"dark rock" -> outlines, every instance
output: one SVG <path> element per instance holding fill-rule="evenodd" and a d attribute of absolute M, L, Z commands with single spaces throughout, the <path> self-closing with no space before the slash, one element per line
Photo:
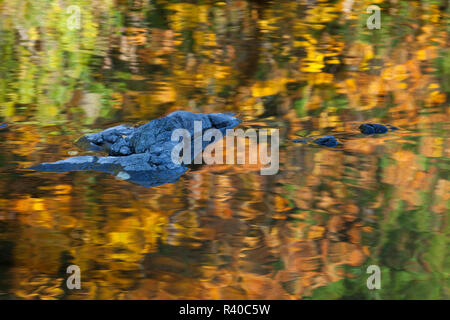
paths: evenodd
<path fill-rule="evenodd" d="M 337 139 L 333 136 L 323 136 L 325 137 L 321 137 L 313 141 L 313 142 L 319 145 L 328 147 L 333 148 L 337 146 L 338 144 L 338 143 Z"/>
<path fill-rule="evenodd" d="M 193 150 L 194 140 L 194 121 L 202 121 L 202 131 L 215 128 L 221 131 L 224 136 L 227 130 L 236 127 L 241 121 L 231 115 L 222 113 L 208 114 L 196 114 L 186 111 L 176 111 L 165 117 L 151 121 L 146 124 L 136 128 L 124 125 L 115 126 L 98 133 L 89 134 L 81 138 L 78 143 L 95 151 L 105 150 L 110 155 L 105 157 L 89 156 L 83 156 L 73 157 L 52 163 L 44 163 L 28 168 L 43 172 L 62 172 L 92 170 L 106 172 L 114 175 L 121 179 L 127 180 L 143 186 L 150 187 L 177 181 L 181 175 L 187 171 L 187 167 L 182 164 L 177 164 L 172 161 L 171 155 L 173 148 L 180 142 L 171 140 L 172 132 L 177 129 L 186 129 L 191 135 L 191 150 Z M 203 141 L 202 150 L 211 142 Z M 197 155 L 191 151 L 191 162 Z"/>
<path fill-rule="evenodd" d="M 368 124 L 364 124 L 360 125 L 359 130 L 360 128 L 361 133 L 368 135 L 375 134 L 382 134 L 388 132 L 388 128 L 384 125 L 379 124 L 375 124 L 367 123 Z"/>

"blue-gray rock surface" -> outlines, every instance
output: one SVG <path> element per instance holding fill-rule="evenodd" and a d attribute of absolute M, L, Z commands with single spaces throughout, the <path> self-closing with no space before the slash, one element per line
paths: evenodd
<path fill-rule="evenodd" d="M 219 129 L 224 137 L 227 129 L 235 128 L 241 121 L 237 118 L 229 114 L 220 113 L 204 114 L 197 114 L 187 111 L 176 111 L 165 117 L 153 120 L 146 124 L 136 128 L 125 125 L 116 126 L 97 133 L 89 134 L 80 139 L 78 143 L 95 151 L 105 151 L 110 155 L 105 157 L 89 156 L 78 156 L 50 163 L 44 163 L 28 168 L 43 172 L 58 172 L 81 171 L 89 170 L 106 172 L 114 175 L 119 178 L 147 187 L 151 187 L 177 181 L 188 169 L 185 165 L 174 163 L 171 156 L 173 148 L 180 142 L 171 140 L 172 132 L 177 129 L 186 129 L 191 134 L 191 150 L 193 150 L 194 138 L 194 121 L 202 121 L 202 132 L 211 129 Z M 202 142 L 202 151 L 207 145 L 214 142 Z M 191 162 L 197 154 L 191 151 Z"/>

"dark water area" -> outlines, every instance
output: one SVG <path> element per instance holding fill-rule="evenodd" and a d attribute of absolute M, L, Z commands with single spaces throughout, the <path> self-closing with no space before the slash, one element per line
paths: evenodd
<path fill-rule="evenodd" d="M 197 3 L 174 1 L 39 1 L 9 0 L 0 2 L 0 299 L 449 299 L 449 229 L 450 195 L 449 166 L 450 92 L 449 7 L 447 1 L 202 1 Z M 231 112 L 243 121 L 239 128 L 278 129 L 280 137 L 279 172 L 275 175 L 260 175 L 260 165 L 238 164 L 194 166 L 177 181 L 148 189 L 102 172 L 85 171 L 62 173 L 38 172 L 24 169 L 43 162 L 52 162 L 73 156 L 95 155 L 74 143 L 81 137 L 120 124 L 140 125 L 180 109 L 198 113 Z M 391 124 L 401 130 L 366 136 L 357 129 L 363 123 Z M 381 8 L 381 29 L 368 29 L 366 8 L 373 3 Z M 67 269 L 72 264 L 81 269 L 81 290 L 66 288 Z M 369 291 L 366 282 L 371 264 L 381 269 L 381 289 Z M 334 149 L 312 144 L 313 138 L 334 135 L 340 143 Z M 70 4 L 80 7 L 80 28 L 67 10 Z M 307 143 L 294 143 L 294 139 L 305 139 Z"/>

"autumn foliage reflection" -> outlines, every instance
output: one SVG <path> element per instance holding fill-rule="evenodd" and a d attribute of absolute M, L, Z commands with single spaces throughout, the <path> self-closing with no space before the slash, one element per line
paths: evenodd
<path fill-rule="evenodd" d="M 450 185 L 448 177 L 449 135 L 450 52 L 448 46 L 449 5 L 444 1 L 204 1 L 199 4 L 174 1 L 77 1 L 83 11 L 81 31 L 67 30 L 65 6 L 73 2 L 9 0 L 1 4 L 0 119 L 10 125 L 0 129 L 0 294 L 0 298 L 49 299 L 177 299 L 427 298 L 448 298 L 448 221 Z M 244 120 L 243 127 L 280 129 L 280 173 L 275 176 L 260 176 L 258 166 L 230 165 L 195 167 L 177 183 L 147 189 L 98 173 L 82 172 L 62 174 L 31 173 L 20 168 L 83 152 L 72 143 L 83 134 L 118 123 L 141 123 L 179 109 L 201 112 L 235 111 Z M 368 138 L 358 135 L 357 125 L 364 121 L 388 123 L 402 128 L 398 133 Z M 321 135 L 333 133 L 343 144 L 335 150 L 291 143 L 295 137 Z M 372 263 L 382 267 L 382 292 L 372 292 L 366 289 L 366 267 Z M 68 290 L 65 285 L 66 267 L 72 263 L 81 267 L 82 290 Z M 366 8 L 373 3 L 382 8 L 381 30 L 366 29 Z"/>

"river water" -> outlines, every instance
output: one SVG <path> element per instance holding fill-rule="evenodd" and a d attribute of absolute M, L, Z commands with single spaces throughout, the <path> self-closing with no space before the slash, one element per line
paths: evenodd
<path fill-rule="evenodd" d="M 449 135 L 450 52 L 448 45 L 449 6 L 446 1 L 374 1 L 381 9 L 380 29 L 367 29 L 369 1 L 203 1 L 199 4 L 175 1 L 77 1 L 68 13 L 72 1 L 38 1 L 11 0 L 0 2 L 0 125 L 0 159 L 0 299 L 433 299 L 449 299 Z M 261 176 L 258 165 L 206 165 L 193 168 L 176 182 L 148 189 L 100 172 L 40 173 L 23 168 L 76 155 L 91 155 L 73 143 L 84 134 L 96 132 L 121 123 L 142 124 L 176 110 L 199 112 L 234 112 L 242 121 L 241 128 L 279 129 L 280 137 L 280 169 L 277 175 Z M 334 134 L 341 144 L 336 148 L 292 143 L 292 139 Z M 366 122 L 396 125 L 401 130 L 381 135 L 363 136 L 357 126 Z M 69 289 L 66 283 L 68 265 L 80 266 L 81 289 Z M 380 289 L 367 289 L 368 269 L 373 264 L 381 273 Z"/>

